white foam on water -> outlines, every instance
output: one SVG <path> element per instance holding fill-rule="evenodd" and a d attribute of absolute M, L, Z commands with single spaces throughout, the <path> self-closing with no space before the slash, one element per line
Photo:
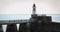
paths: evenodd
<path fill-rule="evenodd" d="M 17 31 L 19 31 L 19 28 L 20 24 L 16 24 L 17 28 Z"/>
<path fill-rule="evenodd" d="M 7 25 L 2 25 L 3 31 L 4 32 L 6 32 Z"/>

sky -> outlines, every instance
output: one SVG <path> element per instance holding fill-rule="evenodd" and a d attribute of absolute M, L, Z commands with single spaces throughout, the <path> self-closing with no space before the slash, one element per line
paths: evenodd
<path fill-rule="evenodd" d="M 60 0 L 0 0 L 0 14 L 31 14 L 32 12 L 32 6 L 34 2 L 36 5 L 36 13 L 39 14 L 60 14 Z"/>

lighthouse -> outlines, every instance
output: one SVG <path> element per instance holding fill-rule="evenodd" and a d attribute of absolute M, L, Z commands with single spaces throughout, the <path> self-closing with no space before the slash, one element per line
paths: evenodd
<path fill-rule="evenodd" d="M 36 7 L 34 3 L 33 6 L 33 12 L 31 13 L 35 14 L 36 12 Z"/>
<path fill-rule="evenodd" d="M 35 2 L 32 7 L 33 9 L 32 8 L 32 13 L 31 17 L 33 18 L 37 16 L 36 11 L 36 7 Z"/>

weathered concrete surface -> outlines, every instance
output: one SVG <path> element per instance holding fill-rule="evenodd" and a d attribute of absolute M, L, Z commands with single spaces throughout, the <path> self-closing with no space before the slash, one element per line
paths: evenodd
<path fill-rule="evenodd" d="M 0 23 L 0 32 L 3 32 L 2 25 Z"/>
<path fill-rule="evenodd" d="M 28 32 L 29 30 L 27 24 L 28 23 L 20 23 L 19 30 L 19 32 Z"/>
<path fill-rule="evenodd" d="M 16 24 L 9 24 L 8 23 L 6 32 L 17 32 L 17 28 Z"/>

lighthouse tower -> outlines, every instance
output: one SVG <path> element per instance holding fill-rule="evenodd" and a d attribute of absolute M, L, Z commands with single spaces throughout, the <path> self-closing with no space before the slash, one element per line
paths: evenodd
<path fill-rule="evenodd" d="M 31 13 L 35 14 L 36 12 L 36 7 L 34 3 L 33 6 L 33 12 Z"/>
<path fill-rule="evenodd" d="M 33 18 L 37 16 L 36 11 L 36 7 L 35 2 L 32 7 L 33 8 L 31 17 L 33 17 Z"/>

